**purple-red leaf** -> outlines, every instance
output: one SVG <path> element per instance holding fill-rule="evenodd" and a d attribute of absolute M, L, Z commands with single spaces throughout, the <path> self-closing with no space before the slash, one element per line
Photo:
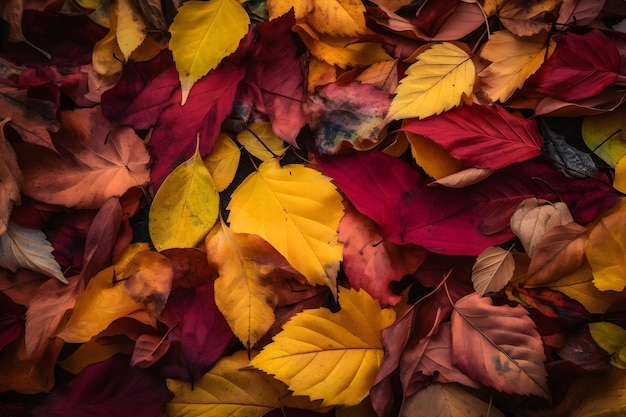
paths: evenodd
<path fill-rule="evenodd" d="M 170 343 L 170 349 L 158 363 L 163 374 L 168 377 L 190 380 L 197 379 L 206 373 L 214 362 L 222 355 L 233 335 L 228 323 L 215 304 L 213 282 L 206 285 L 192 289 L 179 288 L 171 293 L 166 306 L 161 315 L 161 319 L 171 329 L 167 337 Z"/>
<path fill-rule="evenodd" d="M 34 417 L 106 417 L 112 416 L 125 417 L 153 417 L 158 415 L 163 405 L 173 397 L 167 388 L 164 380 L 144 370 L 130 366 L 128 357 L 117 355 L 111 358 L 87 367 L 68 384 L 54 391 L 49 395 L 45 404 L 34 411 Z"/>
<path fill-rule="evenodd" d="M 0 350 L 17 338 L 24 327 L 26 307 L 23 306 L 14 302 L 2 292 L 0 292 Z"/>
<path fill-rule="evenodd" d="M 540 154 L 543 143 L 543 139 L 535 122 L 518 115 L 511 114 L 501 106 L 495 104 L 491 106 L 483 106 L 477 105 L 457 107 L 441 114 L 420 120 L 416 120 L 406 125 L 401 129 L 428 137 L 448 151 L 451 155 L 470 167 L 496 169 L 533 158 Z"/>
<path fill-rule="evenodd" d="M 604 35 L 600 30 L 595 29 L 584 35 L 572 33 L 566 33 L 558 43 L 554 52 L 542 67 L 535 74 L 534 79 L 538 85 L 538 91 L 564 101 L 576 101 L 592 97 L 601 93 L 605 88 L 616 80 L 620 67 L 620 55 L 613 41 Z"/>

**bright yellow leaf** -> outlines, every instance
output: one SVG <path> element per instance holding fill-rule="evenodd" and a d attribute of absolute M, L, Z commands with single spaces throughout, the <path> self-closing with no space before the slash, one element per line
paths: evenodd
<path fill-rule="evenodd" d="M 212 416 L 245 417 L 260 417 L 273 409 L 284 407 L 319 410 L 319 402 L 314 403 L 303 397 L 292 397 L 284 384 L 257 370 L 248 368 L 248 352 L 240 351 L 231 356 L 220 358 L 210 371 L 194 382 L 168 379 L 167 384 L 170 391 L 174 394 L 174 398 L 166 404 L 169 417 L 189 417 Z"/>
<path fill-rule="evenodd" d="M 401 80 L 389 110 L 388 119 L 392 120 L 412 117 L 423 118 L 441 113 L 459 105 L 465 96 L 469 96 L 472 92 L 476 76 L 475 67 L 468 53 L 452 43 L 445 42 L 436 44 L 419 55 L 418 60 L 406 70 L 406 76 Z"/>
<path fill-rule="evenodd" d="M 184 104 L 194 83 L 213 69 L 226 57 L 233 53 L 237 48 L 242 38 L 247 34 L 250 21 L 247 13 L 240 3 L 235 0 L 215 0 L 203 1 L 191 0 L 184 3 L 180 8 L 170 27 L 171 38 L 169 44 L 179 75 L 182 91 L 182 104 Z"/>
<path fill-rule="evenodd" d="M 314 93 L 317 86 L 329 84 L 335 82 L 337 79 L 337 70 L 335 66 L 315 57 L 313 57 L 309 60 L 307 74 L 308 78 L 307 85 L 307 90 L 310 94 Z"/>
<path fill-rule="evenodd" d="M 343 209 L 342 198 L 328 177 L 322 175 L 319 171 L 297 164 L 292 164 L 281 167 L 277 159 L 272 159 L 261 164 L 256 172 L 251 174 L 233 193 L 227 208 L 230 212 L 228 219 L 233 232 L 257 234 L 272 245 L 298 271 L 312 284 L 325 285 L 336 291 L 336 278 L 342 258 L 342 245 L 337 239 L 337 228 L 344 213 Z"/>
<path fill-rule="evenodd" d="M 591 230 L 585 253 L 588 261 L 592 268 L 594 280 L 594 284 L 599 290 L 604 291 L 611 290 L 621 292 L 626 286 L 626 214 L 623 210 L 614 212 L 601 218 L 596 222 Z"/>
<path fill-rule="evenodd" d="M 141 45 L 146 37 L 147 32 L 147 28 L 140 13 L 136 9 L 130 0 L 118 0 L 115 4 L 115 10 L 117 19 L 116 30 L 116 36 L 118 45 L 125 59 L 128 60 L 133 52 Z"/>
<path fill-rule="evenodd" d="M 614 188 L 622 193 L 626 193 L 626 155 L 619 159 L 615 166 L 615 175 L 613 184 Z"/>
<path fill-rule="evenodd" d="M 294 31 L 299 34 L 306 46 L 313 56 L 332 65 L 336 65 L 344 70 L 347 67 L 363 67 L 371 65 L 375 63 L 392 59 L 384 50 L 380 43 L 368 42 L 354 42 L 354 39 L 349 37 L 332 37 L 328 35 L 319 34 L 311 27 L 305 23 L 300 23 L 294 26 Z"/>
<path fill-rule="evenodd" d="M 285 324 L 282 331 L 273 338 L 273 342 L 268 345 L 251 361 L 252 365 L 286 383 L 295 395 L 306 395 L 313 399 L 323 399 L 322 405 L 357 405 L 368 395 L 373 385 L 384 354 L 381 339 L 381 330 L 392 324 L 395 319 L 395 312 L 391 309 L 381 309 L 380 305 L 364 291 L 341 289 L 340 298 L 341 310 L 336 314 L 325 308 L 306 310 L 298 314 Z"/>
<path fill-rule="evenodd" d="M 234 178 L 238 168 L 241 154 L 240 150 L 236 143 L 226 134 L 220 133 L 210 154 L 203 158 L 204 163 L 214 180 L 216 189 L 219 192 L 223 191 L 230 185 Z"/>
<path fill-rule="evenodd" d="M 480 56 L 485 59 L 491 61 L 490 65 L 480 73 L 480 77 L 484 84 L 483 90 L 492 101 L 499 101 L 503 102 L 510 98 L 517 89 L 523 86 L 527 78 L 538 70 L 542 64 L 551 54 L 556 46 L 555 40 L 549 39 L 547 32 L 543 31 L 536 35 L 528 37 L 517 37 L 505 29 L 492 34 L 481 50 Z"/>
<path fill-rule="evenodd" d="M 122 339 L 117 341 L 108 341 L 104 343 L 100 343 L 94 340 L 91 340 L 83 344 L 67 358 L 59 361 L 58 364 L 64 370 L 73 374 L 78 374 L 87 366 L 107 359 L 119 353 L 125 354 L 129 354 L 133 352 L 135 342 L 129 339 Z"/>
<path fill-rule="evenodd" d="M 299 275 L 276 250 L 257 235 L 234 233 L 221 221 L 206 237 L 206 250 L 209 263 L 218 270 L 219 276 L 215 283 L 215 302 L 229 324 L 233 332 L 248 349 L 255 345 L 260 338 L 266 333 L 275 321 L 274 310 L 277 304 L 277 294 L 281 289 L 281 283 L 286 286 L 285 278 Z"/>
<path fill-rule="evenodd" d="M 411 145 L 412 156 L 418 165 L 423 168 L 426 173 L 437 180 L 448 176 L 458 172 L 464 169 L 464 165 L 458 160 L 450 155 L 448 152 L 435 142 L 428 138 L 411 132 L 403 132 Z"/>
<path fill-rule="evenodd" d="M 151 206 L 149 214 L 149 226 L 150 236 L 155 247 L 159 251 L 171 248 L 193 248 L 201 242 L 216 222 L 219 210 L 219 196 L 210 173 L 202 161 L 197 148 L 193 156 L 175 169 L 167 176 L 156 194 Z"/>
<path fill-rule="evenodd" d="M 368 33 L 364 15 L 365 7 L 361 0 L 295 0 L 291 1 L 279 0 L 268 0 L 267 9 L 271 20 L 288 12 L 292 8 L 294 9 L 295 17 L 298 22 L 304 21 L 317 31 L 331 36 L 354 37 Z"/>
<path fill-rule="evenodd" d="M 244 130 L 237 135 L 237 141 L 244 146 L 246 150 L 259 159 L 265 161 L 284 154 L 287 149 L 285 142 L 274 134 L 272 127 L 270 122 L 255 122 L 249 126 L 249 130 Z"/>
<path fill-rule="evenodd" d="M 626 155 L 626 106 L 622 106 L 613 111 L 595 115 L 587 116 L 583 119 L 582 128 L 582 136 L 588 148 L 612 167 L 614 167 L 623 156 Z"/>
<path fill-rule="evenodd" d="M 108 327 L 116 319 L 127 316 L 131 313 L 145 309 L 143 303 L 134 300 L 126 290 L 123 281 L 119 282 L 115 271 L 122 271 L 130 261 L 133 256 L 146 248 L 146 244 L 130 245 L 124 255 L 117 263 L 101 271 L 90 280 L 85 290 L 78 298 L 71 316 L 67 323 L 56 336 L 70 343 L 82 343 L 86 342 Z M 146 322 L 150 322 L 149 315 L 145 315 Z"/>

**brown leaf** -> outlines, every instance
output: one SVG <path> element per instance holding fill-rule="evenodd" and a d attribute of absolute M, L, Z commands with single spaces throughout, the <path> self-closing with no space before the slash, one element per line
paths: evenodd
<path fill-rule="evenodd" d="M 98 208 L 110 197 L 123 195 L 129 188 L 146 185 L 150 179 L 147 166 L 150 157 L 142 141 L 131 128 L 120 126 L 113 126 L 102 113 L 99 107 L 62 112 L 63 130 L 54 136 L 54 144 L 58 150 L 58 154 L 47 149 L 29 144 L 16 144 L 18 162 L 24 173 L 23 193 L 38 200 L 52 204 L 59 204 L 67 207 L 90 208 Z"/>
<path fill-rule="evenodd" d="M 471 277 L 475 291 L 481 295 L 497 292 L 504 288 L 513 276 L 515 268 L 515 262 L 510 252 L 499 247 L 489 247 L 482 252 L 477 258 L 473 268 Z"/>
<path fill-rule="evenodd" d="M 477 183 L 487 178 L 493 174 L 496 170 L 481 168 L 467 168 L 458 172 L 438 179 L 427 185 L 431 186 L 442 185 L 451 188 L 463 188 Z"/>
<path fill-rule="evenodd" d="M 549 31 L 557 18 L 557 12 L 555 12 L 556 7 L 561 3 L 561 0 L 543 0 L 535 1 L 529 4 L 526 0 L 513 0 L 505 2 L 498 12 L 498 16 L 502 24 L 511 32 L 519 36 L 530 36 L 538 33 L 543 30 Z"/>
<path fill-rule="evenodd" d="M 11 119 L 5 119 L 0 122 L 0 234 L 4 233 L 8 225 L 10 215 L 14 204 L 18 205 L 21 203 L 20 188 L 23 178 L 21 171 L 17 163 L 16 155 L 10 143 L 7 142 L 4 135 L 4 126 Z"/>
<path fill-rule="evenodd" d="M 168 258 L 158 252 L 148 251 L 143 251 L 138 253 L 133 257 L 124 270 L 122 279 L 127 292 L 134 300 L 143 303 L 150 312 L 156 317 L 159 315 L 165 306 L 172 287 L 172 281 L 174 274 L 174 270 Z"/>
<path fill-rule="evenodd" d="M 573 272 L 585 263 L 585 249 L 589 236 L 586 228 L 574 222 L 555 227 L 546 233 L 536 248 L 530 260 L 530 263 L 524 284 L 526 286 L 539 286 L 555 281 L 565 275 Z"/>

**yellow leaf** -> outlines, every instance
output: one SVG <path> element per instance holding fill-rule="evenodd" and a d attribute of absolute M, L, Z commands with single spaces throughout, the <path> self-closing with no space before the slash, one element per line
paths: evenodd
<path fill-rule="evenodd" d="M 496 417 L 504 417 L 504 414 L 494 407 L 489 403 L 485 402 L 466 391 L 457 384 L 451 383 L 434 383 L 423 389 L 408 397 L 403 405 L 403 409 L 407 416 L 416 417 L 481 417 L 485 416 Z"/>
<path fill-rule="evenodd" d="M 612 167 L 614 167 L 623 156 L 626 155 L 626 106 L 621 106 L 615 110 L 597 115 L 586 116 L 583 120 L 582 127 L 582 134 L 584 141 L 588 148 Z"/>
<path fill-rule="evenodd" d="M 237 139 L 240 144 L 244 146 L 246 150 L 259 159 L 265 161 L 284 154 L 287 148 L 284 141 L 275 135 L 270 122 L 255 122 L 249 126 L 249 130 L 244 130 L 237 135 Z"/>
<path fill-rule="evenodd" d="M 411 132 L 401 132 L 405 134 L 411 146 L 412 155 L 417 164 L 424 169 L 426 173 L 437 180 L 448 176 L 463 170 L 464 166 L 460 161 L 451 156 L 448 152 L 435 142 L 428 138 Z"/>
<path fill-rule="evenodd" d="M 616 211 L 599 219 L 594 225 L 591 230 L 585 253 L 593 272 L 593 281 L 595 286 L 601 291 L 613 290 L 614 291 L 622 291 L 626 286 L 626 213 L 623 211 Z"/>
<path fill-rule="evenodd" d="M 115 7 L 115 11 L 117 19 L 116 30 L 116 36 L 118 45 L 125 59 L 128 60 L 133 52 L 140 46 L 146 37 L 147 29 L 146 25 L 143 21 L 142 17 L 130 0 L 117 0 Z"/>
<path fill-rule="evenodd" d="M 307 90 L 310 94 L 314 94 L 316 87 L 332 83 L 337 80 L 337 71 L 336 67 L 323 60 L 313 57 L 309 61 L 307 74 L 308 78 L 307 83 Z"/>
<path fill-rule="evenodd" d="M 313 399 L 323 399 L 322 405 L 357 405 L 367 396 L 375 381 L 384 353 L 381 341 L 381 330 L 392 324 L 396 318 L 392 309 L 381 309 L 377 301 L 372 298 L 364 291 L 342 289 L 340 296 L 341 311 L 334 313 L 325 308 L 306 310 L 298 314 L 285 324 L 282 331 L 251 361 L 252 365 L 286 383 L 295 395 L 306 395 Z"/>
<path fill-rule="evenodd" d="M 510 252 L 499 247 L 492 246 L 485 249 L 477 258 L 472 270 L 471 278 L 475 291 L 482 296 L 488 293 L 497 292 L 504 288 L 513 276 L 515 268 L 515 262 Z"/>
<path fill-rule="evenodd" d="M 332 292 L 336 291 L 336 278 L 342 258 L 342 245 L 337 239 L 337 228 L 344 213 L 343 209 L 342 198 L 328 177 L 323 176 L 319 171 L 300 165 L 294 164 L 281 167 L 277 159 L 272 159 L 260 165 L 257 172 L 251 174 L 234 192 L 227 208 L 230 212 L 228 219 L 233 232 L 257 234 L 277 249 L 298 272 L 302 273 L 309 283 L 329 286 Z"/>
<path fill-rule="evenodd" d="M 558 416 L 581 417 L 613 417 L 626 415 L 626 370 L 612 368 L 609 372 L 598 375 L 588 375 L 577 380 L 570 387 L 567 394 L 554 411 L 553 415 Z"/>
<path fill-rule="evenodd" d="M 241 151 L 234 141 L 227 134 L 220 133 L 210 154 L 203 158 L 204 163 L 214 180 L 216 189 L 219 192 L 223 191 L 230 185 L 234 178 L 239 165 Z"/>
<path fill-rule="evenodd" d="M 305 23 L 299 23 L 294 26 L 294 31 L 299 34 L 306 46 L 313 56 L 332 65 L 336 65 L 344 70 L 347 66 L 356 67 L 362 67 L 371 65 L 375 63 L 392 59 L 384 50 L 380 43 L 368 42 L 354 42 L 354 39 L 349 37 L 333 37 L 315 32 L 315 30 Z"/>
<path fill-rule="evenodd" d="M 197 148 L 194 155 L 171 172 L 166 178 L 156 194 L 149 212 L 149 226 L 150 236 L 155 247 L 159 251 L 171 248 L 193 248 L 201 242 L 216 222 L 219 210 L 219 197 L 212 177 L 202 160 Z"/>
<path fill-rule="evenodd" d="M 273 409 L 284 407 L 319 410 L 319 403 L 313 403 L 304 398 L 295 398 L 291 396 L 284 384 L 255 369 L 248 368 L 248 351 L 238 351 L 234 355 L 220 358 L 213 368 L 198 380 L 192 382 L 168 379 L 167 384 L 170 391 L 174 394 L 174 398 L 166 404 L 169 417 L 214 416 L 243 417 L 260 417 Z"/>
<path fill-rule="evenodd" d="M 110 28 L 109 12 L 110 4 L 110 0 L 74 0 L 76 3 L 86 9 L 90 9 L 93 11 L 87 16 L 96 23 L 104 27 Z"/>
<path fill-rule="evenodd" d="M 122 340 L 101 343 L 97 341 L 91 340 L 83 344 L 67 358 L 59 361 L 58 364 L 64 370 L 73 374 L 78 374 L 87 366 L 107 359 L 119 353 L 126 354 L 132 353 L 134 348 L 134 341 L 127 339 L 120 339 Z"/>
<path fill-rule="evenodd" d="M 616 353 L 626 346 L 626 330 L 615 324 L 608 322 L 597 322 L 588 324 L 591 335 L 594 340 L 600 347 L 611 355 Z"/>
<path fill-rule="evenodd" d="M 134 300 L 126 290 L 123 282 L 119 282 L 115 271 L 122 271 L 130 261 L 133 256 L 140 251 L 145 249 L 145 245 L 131 245 L 126 251 L 124 256 L 115 264 L 101 271 L 90 280 L 85 290 L 78 298 L 71 316 L 67 323 L 56 336 L 70 343 L 82 343 L 86 342 L 108 327 L 116 319 L 127 316 L 136 311 L 144 310 L 144 304 Z M 150 321 L 146 314 L 146 322 Z"/>
<path fill-rule="evenodd" d="M 412 117 L 423 118 L 441 113 L 460 104 L 464 96 L 469 96 L 473 89 L 475 78 L 475 67 L 468 53 L 452 43 L 444 42 L 433 46 L 419 55 L 418 60 L 406 70 L 406 76 L 401 80 L 389 110 L 388 119 L 392 120 Z"/>
<path fill-rule="evenodd" d="M 551 54 L 556 46 L 555 40 L 548 40 L 548 34 L 544 31 L 534 36 L 520 38 L 505 29 L 492 34 L 481 50 L 480 56 L 485 59 L 491 61 L 490 65 L 478 75 L 485 84 L 483 90 L 492 101 L 499 101 L 503 102 L 510 98 L 517 89 L 522 87 L 528 77 L 537 71 L 542 64 Z"/>
<path fill-rule="evenodd" d="M 249 350 L 266 333 L 275 321 L 274 310 L 277 304 L 277 294 L 281 290 L 281 281 L 285 287 L 285 277 L 297 276 L 297 273 L 275 249 L 257 235 L 234 233 L 220 220 L 219 224 L 211 230 L 206 239 L 206 250 L 209 263 L 219 271 L 219 277 L 215 282 L 215 301 L 234 333 Z"/>
<path fill-rule="evenodd" d="M 361 0 L 296 0 L 292 1 L 278 0 L 268 0 L 267 7 L 270 19 L 273 19 L 288 12 L 293 7 L 297 21 L 305 21 L 317 31 L 326 34 L 333 36 L 354 37 L 365 34 L 369 32 L 366 25 L 364 13 L 366 9 Z"/>
<path fill-rule="evenodd" d="M 237 48 L 242 38 L 247 34 L 250 20 L 244 8 L 235 0 L 215 0 L 203 1 L 191 0 L 184 3 L 180 8 L 170 27 L 171 38 L 169 44 L 179 75 L 182 91 L 182 104 L 184 104 L 194 83 L 213 69 L 226 57 L 233 53 Z"/>
<path fill-rule="evenodd" d="M 615 166 L 615 175 L 613 185 L 615 189 L 622 193 L 626 193 L 626 155 L 621 157 Z"/>

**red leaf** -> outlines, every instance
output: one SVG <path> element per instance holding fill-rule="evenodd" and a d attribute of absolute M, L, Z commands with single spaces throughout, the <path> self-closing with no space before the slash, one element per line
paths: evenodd
<path fill-rule="evenodd" d="M 167 305 L 161 314 L 161 319 L 171 330 L 168 336 L 170 348 L 158 364 L 164 375 L 168 377 L 192 380 L 197 379 L 208 371 L 213 363 L 221 356 L 233 336 L 232 332 L 227 322 L 215 304 L 213 283 L 192 289 L 178 289 L 171 292 Z"/>
<path fill-rule="evenodd" d="M 26 308 L 23 306 L 14 302 L 2 292 L 0 292 L 0 350 L 17 338 L 24 327 Z"/>
<path fill-rule="evenodd" d="M 457 107 L 444 113 L 421 120 L 416 120 L 406 125 L 401 129 L 428 137 L 448 151 L 451 155 L 470 167 L 496 169 L 536 157 L 540 154 L 543 143 L 543 139 L 534 121 L 509 113 L 501 106 L 495 104 L 491 106 L 483 106 L 477 105 Z"/>
<path fill-rule="evenodd" d="M 105 417 L 113 416 L 122 417 L 152 417 L 158 415 L 163 405 L 173 397 L 166 386 L 165 381 L 144 370 L 130 366 L 128 357 L 117 355 L 104 361 L 88 366 L 67 385 L 54 391 L 49 395 L 45 404 L 34 411 L 33 417 Z"/>
<path fill-rule="evenodd" d="M 395 305 L 402 299 L 389 288 L 392 281 L 400 281 L 404 275 L 413 273 L 425 259 L 426 253 L 423 249 L 413 245 L 398 246 L 383 240 L 379 227 L 371 220 L 350 207 L 340 222 L 338 233 L 340 241 L 344 242 L 343 262 L 344 270 L 352 286 L 357 290 L 363 288 L 383 305 Z"/>
<path fill-rule="evenodd" d="M 564 101 L 575 101 L 595 96 L 602 92 L 607 86 L 614 82 L 620 69 L 620 55 L 613 41 L 604 35 L 601 31 L 595 29 L 584 35 L 572 33 L 566 33 L 558 43 L 554 52 L 532 78 L 538 83 L 538 91 Z"/>
<path fill-rule="evenodd" d="M 296 137 L 305 122 L 302 106 L 304 99 L 304 75 L 294 34 L 291 29 L 295 22 L 294 12 L 292 11 L 275 19 L 261 23 L 257 27 L 257 36 L 252 56 L 252 62 L 248 65 L 247 74 L 245 81 L 253 92 L 255 104 L 258 110 L 268 115 L 272 124 L 272 130 L 279 137 L 292 145 L 296 145 Z"/>

